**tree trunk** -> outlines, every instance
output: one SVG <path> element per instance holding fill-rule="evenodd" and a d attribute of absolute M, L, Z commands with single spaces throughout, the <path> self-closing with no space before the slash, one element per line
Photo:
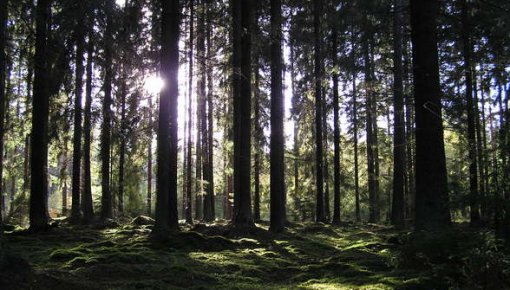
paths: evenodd
<path fill-rule="evenodd" d="M 233 66 L 234 70 L 233 81 L 234 108 L 234 203 L 233 224 L 240 226 L 253 226 L 253 221 L 251 203 L 251 188 L 250 184 L 251 160 L 251 73 L 251 13 L 252 7 L 251 0 L 233 0 L 233 39 L 234 48 L 233 51 Z"/>
<path fill-rule="evenodd" d="M 0 180 L 2 180 L 3 172 L 3 158 L 2 154 L 4 145 L 4 134 L 5 102 L 6 94 L 5 90 L 6 84 L 6 71 L 7 67 L 6 54 L 7 27 L 8 9 L 8 0 L 0 2 Z M 2 221 L 3 213 L 0 206 L 0 239 L 2 238 L 3 232 L 3 219 Z M 3 193 L 4 190 L 0 183 L 0 197 Z"/>
<path fill-rule="evenodd" d="M 436 23 L 439 12 L 439 2 L 432 2 L 425 0 L 411 0 L 411 17 L 413 60 L 413 67 L 415 98 L 416 130 L 416 210 L 415 229 L 420 230 L 427 230 L 448 227 L 451 222 L 447 186 L 447 179 L 440 97 L 441 93 L 439 79 L 439 72 Z"/>
<path fill-rule="evenodd" d="M 101 204 L 101 219 L 103 220 L 113 218 L 113 206 L 112 197 L 110 189 L 110 167 L 111 127 L 111 114 L 112 92 L 112 83 L 113 79 L 112 62 L 113 55 L 112 54 L 113 30 L 113 18 L 107 14 L 112 13 L 113 5 L 112 1 L 108 1 L 106 9 L 107 17 L 107 24 L 105 34 L 105 44 L 104 53 L 105 57 L 104 72 L 104 97 L 102 107 L 103 122 L 102 122 L 100 139 L 101 143 L 100 153 L 101 159 L 101 185 L 102 189 Z"/>
<path fill-rule="evenodd" d="M 405 211 L 405 199 L 404 195 L 405 179 L 406 153 L 405 127 L 404 112 L 403 81 L 402 44 L 402 4 L 400 0 L 394 0 L 393 31 L 393 75 L 394 79 L 393 83 L 394 121 L 393 152 L 393 188 L 391 214 L 391 224 L 398 227 L 404 227 Z"/>
<path fill-rule="evenodd" d="M 271 126 L 270 145 L 270 231 L 279 232 L 284 229 L 286 221 L 285 195 L 284 162 L 284 134 L 283 130 L 284 108 L 284 101 L 282 91 L 282 69 L 283 65 L 282 54 L 282 15 L 281 0 L 271 0 L 271 113 L 270 122 Z"/>
<path fill-rule="evenodd" d="M 48 24 L 50 17 L 50 8 L 51 0 L 40 0 L 37 2 L 36 15 L 36 35 L 34 88 L 32 105 L 31 156 L 31 184 L 30 207 L 30 231 L 43 231 L 47 226 L 49 217 L 47 200 L 48 196 L 48 177 L 47 173 L 48 155 L 48 122 L 49 108 L 48 67 L 46 55 L 47 51 L 47 44 Z"/>
<path fill-rule="evenodd" d="M 92 137 L 91 138 L 92 124 L 91 116 L 92 98 L 92 88 L 93 66 L 94 43 L 92 42 L 93 32 L 89 30 L 89 37 L 87 51 L 87 56 L 86 75 L 87 79 L 86 84 L 86 92 L 85 96 L 86 100 L 85 104 L 84 121 L 84 133 L 83 156 L 83 182 L 81 206 L 84 222 L 89 223 L 93 218 L 93 206 L 91 186 L 91 161 L 90 156 Z"/>
<path fill-rule="evenodd" d="M 471 58 L 472 50 L 470 36 L 470 25 L 468 17 L 469 13 L 466 0 L 461 0 L 462 12 L 462 33 L 463 53 L 464 63 L 465 85 L 467 120 L 467 126 L 468 148 L 470 164 L 469 169 L 470 199 L 470 222 L 471 226 L 477 226 L 480 222 L 480 211 L 478 191 L 478 175 L 477 152 L 475 119 L 473 99 L 473 82 Z"/>
<path fill-rule="evenodd" d="M 337 225 L 340 224 L 341 220 L 340 214 L 341 210 L 340 206 L 341 204 L 341 198 L 340 185 L 341 180 L 340 163 L 340 123 L 339 102 L 338 81 L 339 69 L 337 55 L 338 39 L 337 30 L 333 27 L 332 38 L 332 53 L 333 71 L 332 75 L 333 87 L 333 102 L 334 124 L 334 197 L 333 216 L 332 223 Z"/>
<path fill-rule="evenodd" d="M 262 146 L 263 130 L 260 124 L 260 112 L 261 108 L 260 101 L 260 80 L 261 78 L 259 69 L 260 69 L 259 59 L 256 57 L 256 67 L 254 70 L 255 75 L 254 94 L 254 119 L 255 133 L 254 131 L 255 144 L 254 151 L 255 149 L 254 164 L 254 219 L 257 223 L 261 219 L 260 214 L 260 185 L 261 163 L 261 150 Z"/>
<path fill-rule="evenodd" d="M 322 0 L 316 0 L 313 7 L 314 11 L 314 61 L 315 93 L 315 121 L 316 169 L 316 184 L 317 188 L 316 197 L 316 222 L 324 222 L 326 221 L 324 201 L 324 192 L 323 188 L 324 184 L 323 171 L 323 143 L 322 139 L 323 135 L 322 128 L 322 119 L 323 115 L 322 108 L 322 66 L 321 39 L 321 24 L 320 17 L 322 17 Z"/>
<path fill-rule="evenodd" d="M 192 98 L 193 76 L 193 66 L 194 62 L 193 58 L 194 42 L 194 1 L 190 0 L 189 6 L 190 10 L 189 31 L 189 46 L 188 57 L 189 61 L 188 80 L 188 104 L 187 113 L 188 122 L 187 153 L 186 160 L 187 166 L 186 170 L 187 174 L 186 185 L 186 192 L 184 201 L 184 212 L 186 221 L 189 225 L 193 223 L 192 212 L 192 180 L 193 182 L 192 173 L 192 147 L 193 145 L 191 132 L 192 124 Z M 196 170 L 199 171 L 199 167 L 197 166 Z"/>
<path fill-rule="evenodd" d="M 370 54 L 370 43 L 368 27 L 368 19 L 365 14 L 364 25 L 365 23 L 365 33 L 363 37 L 363 48 L 364 68 L 366 95 L 366 133 L 367 167 L 368 182 L 369 204 L 369 216 L 368 223 L 374 223 L 378 221 L 378 210 L 377 187 L 376 182 L 377 177 L 376 172 L 376 158 L 375 148 L 377 145 L 375 138 L 374 125 L 374 115 L 376 114 L 374 111 L 374 82 L 372 70 L 372 66 Z"/>
<path fill-rule="evenodd" d="M 122 82 L 120 90 L 121 115 L 120 118 L 120 134 L 119 155 L 118 184 L 117 203 L 118 217 L 123 215 L 124 208 L 125 170 L 126 146 L 127 131 L 126 110 L 127 86 L 127 76 L 125 64 L 122 65 L 122 70 L 124 70 L 122 77 Z"/>
<path fill-rule="evenodd" d="M 208 204 L 210 208 L 210 216 L 212 222 L 216 217 L 215 210 L 214 178 L 214 143 L 214 127 L 213 120 L 214 122 L 213 109 L 213 86 L 214 86 L 212 73 L 213 69 L 212 60 L 213 56 L 211 51 L 212 43 L 212 26 L 213 24 L 211 8 L 214 2 L 211 2 L 207 7 L 207 52 L 207 59 L 210 63 L 205 62 L 204 66 L 207 72 L 207 130 L 208 134 L 207 136 L 208 154 L 207 158 L 208 162 L 207 167 L 207 176 L 203 178 L 207 181 L 206 195 L 209 200 Z"/>
<path fill-rule="evenodd" d="M 360 203 L 359 180 L 359 166 L 358 143 L 358 112 L 357 95 L 356 80 L 357 76 L 356 69 L 356 60 L 355 56 L 356 46 L 354 35 L 354 31 L 351 26 L 351 41 L 353 48 L 351 53 L 352 63 L 352 122 L 353 126 L 354 166 L 355 197 L 355 216 L 356 222 L 361 222 Z"/>
<path fill-rule="evenodd" d="M 82 120 L 82 103 L 83 83 L 84 65 L 83 67 L 84 55 L 84 41 L 85 43 L 84 23 L 81 17 L 78 21 L 75 32 L 76 42 L 76 56 L 75 79 L 74 120 L 73 143 L 73 155 L 72 178 L 72 193 L 71 218 L 74 222 L 78 222 L 81 217 L 80 201 L 81 179 L 81 160 Z M 78 9 L 82 11 L 82 5 L 78 4 L 79 8 Z"/>
<path fill-rule="evenodd" d="M 178 128 L 177 123 L 178 76 L 179 62 L 179 51 L 178 47 L 179 39 L 179 35 L 180 9 L 178 0 L 163 0 L 162 3 L 161 68 L 161 76 L 166 85 L 163 89 L 160 96 L 160 106 L 158 126 L 158 157 L 156 214 L 155 225 L 152 233 L 155 238 L 166 238 L 169 230 L 178 230 L 177 197 L 177 159 L 178 143 L 177 132 Z"/>
<path fill-rule="evenodd" d="M 152 107 L 153 105 L 152 100 L 152 96 L 150 96 L 148 102 L 149 125 L 148 136 L 147 160 L 147 188 L 146 209 L 146 213 L 148 217 L 152 216 L 152 185 L 153 177 L 152 168 L 153 164 L 152 159 L 152 149 L 153 127 L 153 111 Z"/>

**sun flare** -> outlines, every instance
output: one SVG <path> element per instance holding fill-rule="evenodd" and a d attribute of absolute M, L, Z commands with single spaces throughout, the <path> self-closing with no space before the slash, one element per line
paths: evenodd
<path fill-rule="evenodd" d="M 154 95 L 159 94 L 165 85 L 163 80 L 157 75 L 151 75 L 147 77 L 146 78 L 144 82 L 144 88 L 149 94 Z"/>

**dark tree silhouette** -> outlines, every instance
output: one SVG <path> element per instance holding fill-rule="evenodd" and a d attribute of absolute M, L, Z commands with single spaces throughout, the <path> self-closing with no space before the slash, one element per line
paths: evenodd
<path fill-rule="evenodd" d="M 160 106 L 158 126 L 157 173 L 157 193 L 155 221 L 155 225 L 152 233 L 155 238 L 164 238 L 169 230 L 178 230 L 177 199 L 177 154 L 178 150 L 177 129 L 178 67 L 179 69 L 179 52 L 178 47 L 179 37 L 180 9 L 178 0 L 161 0 L 162 10 L 161 23 L 161 67 L 160 72 L 165 85 L 160 94 Z"/>
<path fill-rule="evenodd" d="M 450 226 L 450 217 L 448 197 L 446 167 L 441 106 L 441 90 L 440 90 L 436 23 L 439 12 L 439 2 L 423 0 L 410 0 L 411 16 L 414 87 L 416 123 L 416 201 L 415 208 L 416 212 L 415 223 L 416 229 L 434 229 Z"/>
<path fill-rule="evenodd" d="M 3 152 L 4 144 L 4 129 L 5 107 L 5 99 L 6 95 L 5 93 L 6 71 L 7 66 L 6 57 L 6 42 L 7 36 L 8 0 L 0 2 L 0 152 Z M 0 239 L 2 238 L 3 230 L 3 222 L 2 218 L 3 216 L 2 207 L 0 204 Z M 0 154 L 0 180 L 2 180 L 4 163 L 3 165 L 3 154 Z M 3 183 L 0 182 L 0 202 L 4 202 L 1 196 L 3 192 Z"/>
<path fill-rule="evenodd" d="M 48 86 L 49 78 L 49 74 L 47 59 L 47 41 L 49 25 L 51 0 L 38 0 L 36 10 L 36 36 L 34 78 L 32 108 L 31 151 L 30 165 L 31 171 L 30 217 L 30 230 L 36 232 L 46 229 L 48 222 L 48 206 L 47 202 L 48 194 L 48 178 L 47 174 L 48 154 L 48 126 L 49 104 L 49 90 Z"/>
<path fill-rule="evenodd" d="M 341 220 L 340 215 L 341 207 L 340 201 L 341 197 L 340 186 L 340 142 L 340 128 L 339 103 L 338 80 L 339 76 L 338 69 L 337 49 L 338 43 L 338 35 L 337 30 L 333 27 L 332 36 L 332 60 L 334 68 L 333 69 L 332 79 L 333 83 L 333 99 L 334 127 L 334 198 L 333 215 L 332 224 L 340 224 Z"/>
<path fill-rule="evenodd" d="M 251 184 L 250 180 L 251 164 L 251 72 L 251 24 L 252 0 L 232 0 L 233 50 L 233 86 L 234 120 L 233 124 L 234 138 L 234 205 L 232 222 L 236 225 L 243 226 L 253 226 L 253 221 L 251 203 Z"/>
<path fill-rule="evenodd" d="M 270 162 L 270 196 L 271 200 L 270 205 L 270 230 L 274 232 L 279 232 L 284 229 L 286 220 L 284 165 L 284 134 L 283 130 L 284 108 L 284 103 L 282 91 L 282 69 L 283 65 L 282 54 L 282 9 L 280 0 L 272 0 L 271 3 L 271 119 Z"/>

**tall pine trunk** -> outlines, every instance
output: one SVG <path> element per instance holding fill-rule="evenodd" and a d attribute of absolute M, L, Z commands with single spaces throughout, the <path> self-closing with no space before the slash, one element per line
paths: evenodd
<path fill-rule="evenodd" d="M 471 59 L 472 51 L 470 36 L 471 31 L 470 24 L 469 13 L 466 0 L 461 0 L 462 32 L 463 53 L 464 63 L 465 85 L 467 120 L 467 133 L 469 158 L 470 162 L 469 171 L 470 197 L 469 195 L 470 207 L 470 222 L 471 226 L 477 226 L 480 222 L 480 211 L 478 191 L 478 175 L 477 152 L 476 135 L 475 118 L 473 98 L 473 79 Z"/>
<path fill-rule="evenodd" d="M 0 180 L 2 180 L 3 174 L 3 156 L 1 152 L 3 152 L 4 142 L 4 129 L 5 107 L 5 103 L 6 93 L 5 89 L 6 85 L 6 71 L 7 67 L 6 54 L 7 27 L 8 9 L 8 0 L 0 2 L 0 176 Z M 3 213 L 0 207 L 0 239 L 2 238 L 3 232 L 3 219 L 2 221 Z M 4 189 L 0 181 L 0 197 L 3 193 Z"/>
<path fill-rule="evenodd" d="M 104 68 L 104 97 L 102 105 L 102 110 L 103 120 L 101 126 L 100 146 L 101 168 L 101 185 L 102 189 L 101 202 L 101 220 L 110 219 L 113 217 L 113 208 L 112 195 L 110 189 L 110 163 L 111 155 L 110 151 L 111 143 L 111 118 L 112 90 L 113 73 L 112 62 L 113 54 L 112 47 L 114 23 L 111 15 L 113 8 L 113 2 L 108 0 L 106 10 L 107 24 L 105 34 L 105 44 L 104 53 L 105 57 Z"/>
<path fill-rule="evenodd" d="M 340 163 L 340 125 L 339 98 L 338 85 L 339 71 L 337 55 L 338 39 L 338 34 L 337 30 L 333 27 L 332 38 L 332 50 L 333 72 L 332 76 L 333 86 L 333 102 L 334 124 L 334 197 L 333 216 L 332 223 L 338 225 L 341 221 L 340 213 L 341 199 L 340 185 L 341 180 Z"/>
<path fill-rule="evenodd" d="M 425 0 L 410 0 L 411 16 L 413 63 L 416 127 L 416 203 L 415 207 L 416 213 L 415 226 L 416 230 L 427 230 L 448 227 L 451 222 L 447 186 L 447 178 L 441 107 L 437 39 L 437 18 L 439 14 L 439 2 L 432 2 Z"/>
<path fill-rule="evenodd" d="M 285 195 L 284 162 L 284 134 L 283 130 L 284 108 L 284 101 L 282 91 L 282 69 L 283 65 L 282 52 L 282 9 L 280 0 L 272 0 L 271 3 L 271 67 L 271 113 L 270 122 L 271 126 L 270 149 L 270 231 L 279 232 L 284 229 L 286 220 Z"/>
<path fill-rule="evenodd" d="M 159 239 L 166 239 L 169 231 L 178 229 L 177 196 L 177 152 L 178 148 L 177 131 L 177 101 L 178 97 L 179 41 L 179 35 L 180 9 L 178 0 L 162 0 L 161 33 L 161 63 L 160 74 L 166 85 L 162 90 L 160 96 L 160 107 L 158 124 L 157 175 L 157 193 L 155 223 L 152 236 Z"/>
<path fill-rule="evenodd" d="M 81 206 L 84 222 L 87 223 L 91 221 L 93 217 L 93 206 L 91 186 L 91 144 L 92 140 L 91 136 L 92 126 L 91 114 L 92 100 L 92 88 L 93 64 L 94 44 L 92 40 L 93 32 L 89 30 L 88 44 L 87 48 L 86 83 L 84 123 L 83 165 L 83 178 L 82 193 Z"/>
<path fill-rule="evenodd" d="M 81 150 L 82 132 L 82 104 L 83 84 L 84 64 L 83 66 L 85 40 L 84 25 L 83 18 L 79 18 L 76 27 L 75 33 L 76 51 L 75 81 L 74 116 L 73 147 L 72 185 L 71 219 L 76 223 L 81 217 L 80 198 L 81 184 L 81 160 L 82 154 Z M 79 10 L 82 11 L 82 5 L 78 4 Z"/>
<path fill-rule="evenodd" d="M 405 211 L 405 198 L 404 194 L 405 180 L 406 152 L 405 126 L 404 113 L 403 79 L 402 42 L 402 4 L 400 0 L 394 0 L 393 31 L 393 80 L 394 124 L 393 149 L 393 189 L 391 213 L 391 224 L 398 227 L 404 227 Z"/>
<path fill-rule="evenodd" d="M 187 162 L 186 173 L 187 178 L 186 181 L 186 191 L 183 202 L 184 204 L 184 210 L 185 218 L 187 223 L 191 224 L 193 223 L 192 212 L 192 186 L 193 182 L 192 173 L 192 149 L 193 145 L 191 131 L 192 133 L 192 89 L 193 85 L 194 61 L 193 57 L 194 43 L 194 1 L 190 0 L 189 6 L 190 10 L 189 29 L 189 43 L 188 58 L 189 62 L 188 79 L 188 103 L 187 112 L 188 124 L 187 131 L 188 129 L 186 164 Z M 199 167 L 197 166 L 196 170 L 199 171 Z"/>
<path fill-rule="evenodd" d="M 250 184 L 251 162 L 251 75 L 251 24 L 252 0 L 232 0 L 233 38 L 233 63 L 234 73 L 233 77 L 234 119 L 233 125 L 234 137 L 234 201 L 233 224 L 240 226 L 249 226 L 253 225 L 253 221 L 251 205 L 251 188 Z"/>
<path fill-rule="evenodd" d="M 49 80 L 47 58 L 47 43 L 51 0 L 38 0 L 36 10 L 36 36 L 35 57 L 34 82 L 32 106 L 31 152 L 31 183 L 30 206 L 30 231 L 43 231 L 47 226 L 49 217 L 47 200 L 48 196 L 48 175 L 47 171 L 48 159 L 48 126 L 49 104 L 49 90 L 48 86 Z"/>
<path fill-rule="evenodd" d="M 316 222 L 326 222 L 324 200 L 324 192 L 323 185 L 324 187 L 323 166 L 323 143 L 322 120 L 323 116 L 322 107 L 322 74 L 321 31 L 321 22 L 320 17 L 322 17 L 322 0 L 316 0 L 313 7 L 314 11 L 314 61 L 315 111 L 315 134 L 316 158 L 315 162 L 316 172 L 316 185 L 317 189 L 316 194 L 316 216 L 315 218 Z"/>

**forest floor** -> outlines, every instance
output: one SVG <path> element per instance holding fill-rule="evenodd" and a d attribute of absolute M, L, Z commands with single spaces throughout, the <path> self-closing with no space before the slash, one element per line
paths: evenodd
<path fill-rule="evenodd" d="M 466 248 L 464 238 L 455 240 L 453 246 L 449 239 L 423 244 L 424 251 L 415 243 L 413 247 L 406 246 L 405 241 L 411 235 L 385 226 L 365 225 L 347 225 L 339 227 L 311 224 L 294 224 L 283 234 L 273 234 L 267 231 L 267 224 L 258 224 L 257 228 L 247 231 L 240 231 L 223 224 L 206 225 L 200 224 L 191 229 L 184 227 L 166 243 L 155 243 L 149 237 L 151 225 L 126 224 L 115 228 L 103 229 L 63 226 L 36 235 L 19 232 L 6 235 L 8 251 L 21 259 L 13 262 L 5 274 L 0 273 L 0 289 L 7 289 L 354 289 L 446 289 L 450 287 L 461 289 L 477 289 L 478 284 L 488 289 L 502 289 L 508 286 L 508 256 L 491 256 L 482 250 L 483 245 L 470 246 L 457 256 L 448 252 L 454 247 Z M 471 249 L 484 254 L 480 262 L 465 261 L 465 256 L 472 255 Z M 463 233 L 466 238 L 474 233 Z M 29 262 L 25 268 L 22 259 Z M 416 238 L 421 242 L 428 239 Z"/>

